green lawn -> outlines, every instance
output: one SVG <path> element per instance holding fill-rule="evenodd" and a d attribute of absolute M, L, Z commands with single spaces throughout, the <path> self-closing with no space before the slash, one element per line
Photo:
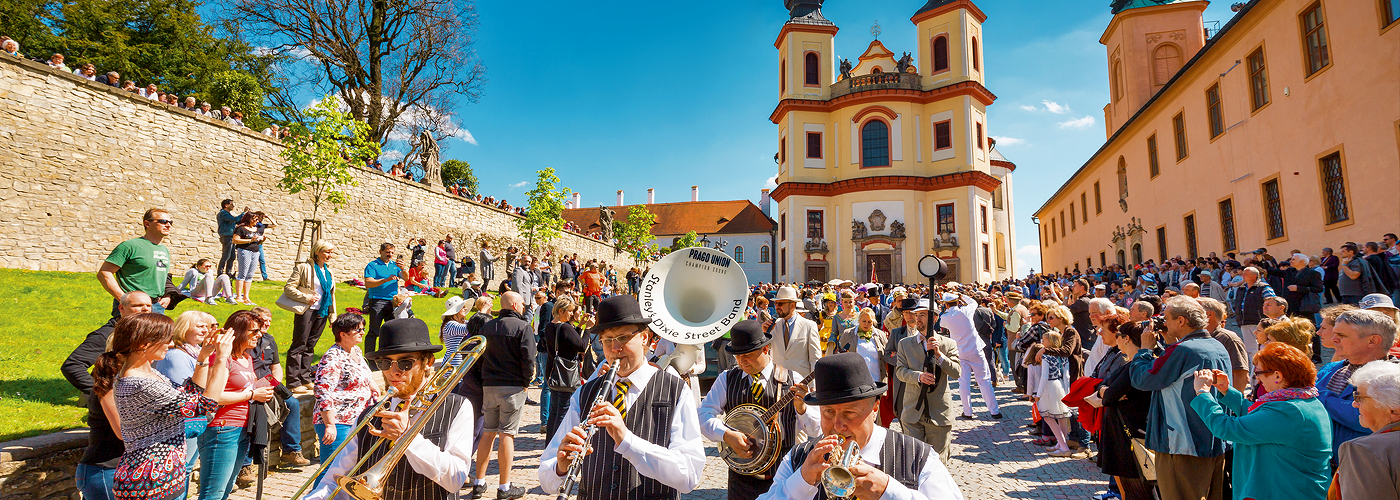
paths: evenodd
<path fill-rule="evenodd" d="M 86 409 L 77 406 L 78 392 L 62 376 L 58 368 L 75 347 L 92 331 L 104 324 L 110 316 L 111 298 L 101 289 L 93 273 L 42 272 L 0 269 L 0 304 L 4 304 L 4 314 L 0 314 L 0 442 L 8 440 L 85 426 Z M 281 292 L 283 281 L 254 282 L 251 292 L 252 300 L 273 310 L 272 332 L 284 354 L 290 339 L 293 314 L 274 306 Z M 414 312 L 436 333 L 446 300 L 417 295 L 414 299 Z M 167 314 L 173 318 L 181 312 L 192 309 L 208 311 L 222 323 L 229 315 L 248 306 L 219 305 L 214 307 L 187 299 Z M 352 286 L 340 284 L 336 294 L 339 308 L 360 306 L 365 292 Z M 322 354 L 334 341 L 328 327 L 315 351 Z"/>

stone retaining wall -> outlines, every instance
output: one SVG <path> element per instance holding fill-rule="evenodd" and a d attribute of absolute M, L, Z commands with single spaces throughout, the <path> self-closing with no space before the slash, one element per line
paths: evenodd
<path fill-rule="evenodd" d="M 0 166 L 0 266 L 19 269 L 93 272 L 117 243 L 141 234 L 140 216 L 149 207 L 167 208 L 176 222 L 165 243 L 172 253 L 172 274 L 177 278 L 199 258 L 219 259 L 220 247 L 214 219 L 223 198 L 233 198 L 239 210 L 246 206 L 266 212 L 281 226 L 269 231 L 266 249 L 269 275 L 275 279 L 289 275 L 303 221 L 313 213 L 309 195 L 289 195 L 275 187 L 281 175 L 280 143 L 247 129 L 240 129 L 28 61 L 0 56 Z M 517 216 L 454 196 L 426 185 L 387 176 L 377 170 L 356 168 L 353 174 L 359 185 L 348 190 L 352 202 L 337 214 L 323 205 L 318 216 L 326 222 L 324 235 L 339 248 L 331 268 L 339 281 L 360 275 L 366 263 L 377 257 L 377 245 L 385 240 L 399 244 L 401 252 L 409 238 L 423 237 L 431 244 L 452 233 L 459 257 L 477 255 L 482 240 L 503 248 L 508 244 L 525 247 L 514 226 Z M 557 252 L 578 253 L 581 259 L 623 260 L 628 257 L 611 246 L 567 232 L 548 246 Z M 535 173 L 522 170 L 517 177 L 533 180 Z M 510 197 L 517 204 L 524 203 L 523 193 Z"/>

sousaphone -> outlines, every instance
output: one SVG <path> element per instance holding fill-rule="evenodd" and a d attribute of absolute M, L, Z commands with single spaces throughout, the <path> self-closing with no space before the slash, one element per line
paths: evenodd
<path fill-rule="evenodd" d="M 642 313 L 654 319 L 650 326 L 652 331 L 676 344 L 675 350 L 657 363 L 663 369 L 668 365 L 673 365 L 679 373 L 686 373 L 703 354 L 702 345 L 720 337 L 736 323 L 744 319 L 748 293 L 748 285 L 745 273 L 731 257 L 721 251 L 705 247 L 692 247 L 678 250 L 662 258 L 643 279 L 638 297 Z"/>

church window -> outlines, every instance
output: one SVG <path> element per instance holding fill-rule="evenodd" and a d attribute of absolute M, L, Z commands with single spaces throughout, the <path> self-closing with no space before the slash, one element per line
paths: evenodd
<path fill-rule="evenodd" d="M 954 208 L 954 204 L 943 204 L 936 207 L 937 217 L 937 230 L 940 235 L 945 233 L 950 234 L 956 234 Z"/>
<path fill-rule="evenodd" d="M 807 213 L 807 237 L 810 239 L 824 239 L 823 218 L 823 212 L 819 210 L 809 210 Z"/>
<path fill-rule="evenodd" d="M 760 263 L 769 263 L 771 259 L 771 250 L 769 246 L 763 245 L 760 249 Z"/>
<path fill-rule="evenodd" d="M 932 43 L 932 67 L 934 73 L 949 70 L 948 40 L 946 36 L 937 36 Z"/>
<path fill-rule="evenodd" d="M 1158 87 L 1165 85 L 1176 73 L 1182 67 L 1182 54 L 1180 49 L 1176 46 L 1172 44 L 1163 44 L 1154 49 L 1154 85 Z"/>
<path fill-rule="evenodd" d="M 935 150 L 948 149 L 952 147 L 951 128 L 951 120 L 946 120 L 934 124 L 934 128 Z"/>
<path fill-rule="evenodd" d="M 807 85 L 819 85 L 819 56 L 814 52 L 808 52 L 804 57 L 804 70 L 805 78 L 804 83 Z"/>
<path fill-rule="evenodd" d="M 878 66 L 876 66 L 872 68 L 871 73 L 874 74 L 878 74 L 883 72 L 882 68 Z"/>
<path fill-rule="evenodd" d="M 818 159 L 822 158 L 822 143 L 821 138 L 822 134 L 819 132 L 807 132 L 806 135 L 807 142 L 806 147 L 806 158 L 813 158 Z"/>
<path fill-rule="evenodd" d="M 889 156 L 889 128 L 885 122 L 877 119 L 873 119 L 866 123 L 861 130 L 862 156 L 862 167 L 877 167 L 890 165 Z"/>
<path fill-rule="evenodd" d="M 980 61 L 979 46 L 977 38 L 973 37 L 971 40 L 972 62 L 972 66 L 974 71 L 980 71 Z"/>

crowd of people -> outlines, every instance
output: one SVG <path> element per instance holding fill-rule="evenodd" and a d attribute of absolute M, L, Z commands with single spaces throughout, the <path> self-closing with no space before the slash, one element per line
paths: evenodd
<path fill-rule="evenodd" d="M 655 333 L 634 296 L 648 269 L 631 268 L 623 276 L 606 262 L 504 249 L 483 241 L 473 256 L 459 256 L 450 234 L 431 246 L 421 237 L 400 248 L 387 241 L 358 276 L 336 278 L 329 269 L 338 249 L 326 239 L 314 243 L 308 260 L 295 264 L 276 305 L 294 313 L 285 359 L 272 334 L 272 311 L 248 302 L 247 292 L 265 236 L 256 211 L 235 216 L 227 199 L 217 217 L 228 255 L 197 261 L 180 287 L 170 281 L 170 251 L 162 244 L 174 221 L 169 211 L 154 208 L 143 214 L 144 235 L 118 244 L 98 271 L 98 280 L 114 300 L 112 319 L 87 337 L 63 365 L 64 375 L 87 396 L 90 443 L 75 476 L 88 498 L 180 498 L 196 485 L 200 499 L 221 499 L 257 478 L 271 440 L 280 443 L 279 463 L 297 468 L 311 463 L 300 444 L 301 397 L 308 397 L 323 470 L 305 498 L 334 497 L 337 477 L 360 474 L 387 451 L 375 442 L 406 437 L 412 401 L 441 363 L 460 364 L 469 337 L 485 338 L 484 351 L 431 415 L 385 483 L 386 499 L 481 498 L 491 490 L 485 471 L 497 461 L 496 498 L 520 498 L 526 491 L 511 478 L 525 405 L 540 404 L 540 432 L 548 443 L 535 474 L 547 494 L 571 487 L 580 469 L 579 498 L 676 497 L 697 487 L 705 463 L 704 440 L 723 444 L 730 498 L 810 498 L 847 484 L 830 478 L 831 455 L 859 454 L 845 467 L 857 498 L 964 498 L 946 465 L 953 457 L 954 420 L 1005 419 L 995 387 L 1006 384 L 1033 409 L 1025 427 L 1049 457 L 1092 459 L 1106 476 L 1108 498 L 1395 498 L 1400 492 L 1395 428 L 1400 427 L 1400 359 L 1395 358 L 1397 311 L 1380 273 L 1392 272 L 1393 238 L 1376 263 L 1361 254 L 1368 245 L 1342 245 L 1336 296 L 1328 296 L 1327 251 L 1314 269 L 1299 251 L 1282 267 L 1263 251 L 1220 262 L 1207 258 L 977 284 L 859 285 L 850 281 L 750 286 L 745 317 L 714 342 L 718 377 L 702 392 L 705 359 L 688 366 L 668 362 L 677 345 Z M 732 427 L 728 419 L 742 404 L 763 407 L 781 431 L 776 441 Z M 251 306 L 223 320 L 193 309 L 169 318 L 178 303 L 189 298 Z M 412 297 L 424 294 L 447 298 L 437 334 L 413 310 Z M 337 286 L 364 288 L 359 308 L 336 304 Z M 316 363 L 316 345 L 328 325 L 335 341 Z M 384 410 L 366 413 L 387 396 Z"/>

